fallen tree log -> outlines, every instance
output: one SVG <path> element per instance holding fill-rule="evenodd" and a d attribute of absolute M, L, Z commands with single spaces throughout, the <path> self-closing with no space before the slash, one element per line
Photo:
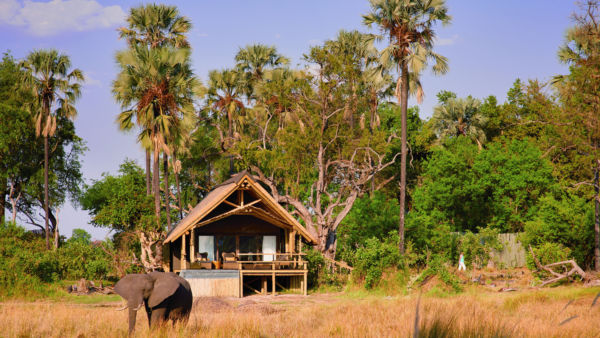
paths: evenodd
<path fill-rule="evenodd" d="M 569 260 L 543 265 L 539 262 L 532 249 L 529 245 L 529 249 L 537 268 L 547 272 L 555 277 L 542 282 L 541 286 L 543 286 L 557 282 L 563 279 L 567 279 L 574 275 L 579 275 L 585 283 L 589 283 L 593 278 L 588 274 L 573 260 Z M 560 273 L 553 270 L 552 267 L 566 267 L 571 264 L 571 268 L 565 273 Z"/>

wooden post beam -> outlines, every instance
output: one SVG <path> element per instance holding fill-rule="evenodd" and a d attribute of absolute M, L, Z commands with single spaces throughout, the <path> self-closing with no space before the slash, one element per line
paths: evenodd
<path fill-rule="evenodd" d="M 304 273 L 304 277 L 303 286 L 304 286 L 303 293 L 304 296 L 307 296 L 307 272 L 305 269 Z"/>
<path fill-rule="evenodd" d="M 186 248 L 186 235 L 185 233 L 180 237 L 182 238 L 181 249 L 181 270 L 183 270 L 187 269 L 187 265 Z"/>
<path fill-rule="evenodd" d="M 194 229 L 192 228 L 190 232 L 190 263 L 192 264 L 194 263 L 196 259 L 195 248 L 195 242 Z"/>

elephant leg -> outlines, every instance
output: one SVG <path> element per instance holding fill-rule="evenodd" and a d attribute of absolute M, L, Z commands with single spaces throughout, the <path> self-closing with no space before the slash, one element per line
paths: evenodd
<path fill-rule="evenodd" d="M 144 303 L 147 316 L 148 322 L 149 327 L 151 327 L 151 316 L 152 310 L 148 305 L 146 301 Z"/>
<path fill-rule="evenodd" d="M 129 308 L 128 311 L 128 316 L 129 330 L 129 334 L 131 334 L 134 332 L 135 328 L 137 311 L 134 309 Z"/>
<path fill-rule="evenodd" d="M 190 313 L 191 312 L 184 308 L 175 308 L 177 309 L 172 309 L 169 314 L 169 320 L 170 318 L 173 322 L 173 326 L 177 322 L 179 322 L 185 326 L 187 324 L 189 317 Z"/>
<path fill-rule="evenodd" d="M 167 309 L 163 308 L 155 308 L 151 310 L 151 315 L 150 326 L 151 328 L 155 328 L 164 324 L 164 323 L 168 318 L 168 314 Z"/>

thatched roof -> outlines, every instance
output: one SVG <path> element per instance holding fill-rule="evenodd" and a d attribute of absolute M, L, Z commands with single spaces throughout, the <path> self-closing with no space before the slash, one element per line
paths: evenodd
<path fill-rule="evenodd" d="M 271 215 L 276 217 L 278 221 L 295 230 L 310 243 L 316 244 L 316 239 L 291 215 L 259 184 L 255 181 L 250 173 L 246 170 L 234 175 L 229 179 L 218 185 L 199 203 L 191 210 L 189 214 L 185 217 L 168 233 L 164 243 L 168 243 L 173 241 L 200 223 L 206 220 L 206 216 L 230 196 L 234 192 L 243 185 L 243 189 L 252 190 L 264 205 L 268 207 Z"/>

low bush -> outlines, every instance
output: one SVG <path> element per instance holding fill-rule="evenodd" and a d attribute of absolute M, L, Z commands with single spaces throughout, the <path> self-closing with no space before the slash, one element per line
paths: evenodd
<path fill-rule="evenodd" d="M 412 245 L 408 242 L 404 255 L 400 254 L 398 248 L 399 238 L 397 231 L 391 231 L 385 239 L 381 240 L 375 237 L 366 240 L 365 245 L 358 248 L 352 256 L 350 261 L 354 268 L 353 273 L 353 277 L 355 281 L 364 281 L 366 289 L 371 289 L 377 286 L 380 282 L 384 271 L 391 268 L 403 270 L 408 268 L 408 266 L 414 262 L 415 256 L 412 251 Z"/>
<path fill-rule="evenodd" d="M 474 233 L 467 231 L 460 239 L 458 247 L 458 251 L 464 253 L 466 265 L 474 264 L 479 268 L 484 267 L 488 262 L 490 258 L 490 252 L 493 250 L 501 250 L 502 246 L 499 241 L 498 238 L 499 231 L 497 229 L 487 228 L 480 228 L 478 232 Z"/>
<path fill-rule="evenodd" d="M 342 274 L 333 272 L 329 269 L 329 265 L 323 255 L 318 251 L 310 247 L 305 251 L 306 255 L 306 259 L 308 263 L 308 272 L 307 276 L 308 287 L 313 289 L 333 287 L 335 289 L 341 289 L 344 285 L 346 281 L 346 277 Z"/>
<path fill-rule="evenodd" d="M 556 262 L 568 260 L 572 257 L 572 253 L 570 249 L 558 243 L 546 242 L 532 249 L 536 257 L 542 265 L 550 264 Z M 526 262 L 528 268 L 532 270 L 537 277 L 541 278 L 545 278 L 549 275 L 547 272 L 538 270 L 535 263 L 530 251 L 527 251 Z"/>
<path fill-rule="evenodd" d="M 46 250 L 44 238 L 25 229 L 13 223 L 1 223 L 0 228 L 0 298 L 13 297 L 21 297 L 26 298 L 52 294 L 57 287 L 59 281 L 65 279 L 74 280 L 82 278 L 90 279 L 104 279 L 109 274 L 113 273 L 110 261 L 100 247 L 91 243 L 89 234 L 82 230 L 76 230 L 73 237 L 65 242 L 58 250 Z"/>
<path fill-rule="evenodd" d="M 436 275 L 439 279 L 441 281 L 448 286 L 455 292 L 461 292 L 462 290 L 459 279 L 453 273 L 449 271 L 445 264 L 446 262 L 445 257 L 438 255 L 434 255 L 430 260 L 426 268 L 415 282 L 415 283 L 420 284 L 427 280 L 429 278 Z"/>

